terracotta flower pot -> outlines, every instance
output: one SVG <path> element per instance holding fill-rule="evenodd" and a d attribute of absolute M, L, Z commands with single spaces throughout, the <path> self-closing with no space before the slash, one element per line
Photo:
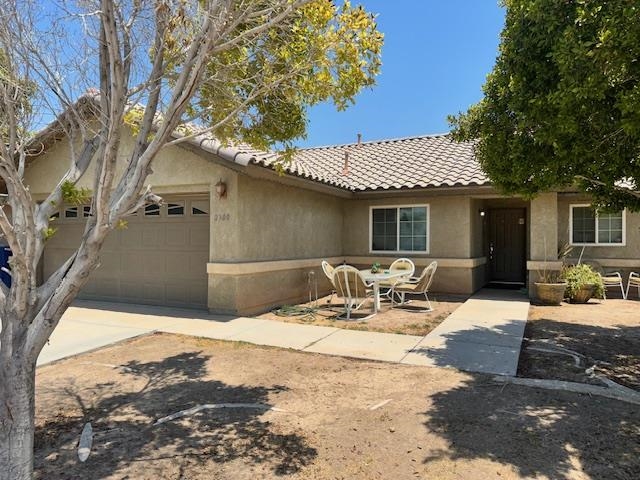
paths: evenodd
<path fill-rule="evenodd" d="M 560 305 L 565 296 L 566 282 L 556 283 L 541 283 L 535 282 L 536 290 L 536 296 L 539 302 L 545 305 Z"/>

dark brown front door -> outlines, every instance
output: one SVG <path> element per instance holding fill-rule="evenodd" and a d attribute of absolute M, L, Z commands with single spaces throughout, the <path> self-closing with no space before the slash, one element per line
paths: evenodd
<path fill-rule="evenodd" d="M 489 276 L 490 282 L 519 283 L 524 283 L 525 279 L 526 255 L 526 210 L 522 208 L 502 208 L 488 210 L 488 244 Z"/>

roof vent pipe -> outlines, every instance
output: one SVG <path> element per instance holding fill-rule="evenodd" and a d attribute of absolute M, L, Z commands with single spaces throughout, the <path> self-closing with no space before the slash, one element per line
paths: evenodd
<path fill-rule="evenodd" d="M 349 151 L 347 150 L 345 150 L 344 155 L 344 165 L 342 173 L 342 175 L 348 175 L 349 173 Z"/>
<path fill-rule="evenodd" d="M 357 145 L 360 146 L 362 142 L 362 135 L 361 133 L 357 133 Z"/>

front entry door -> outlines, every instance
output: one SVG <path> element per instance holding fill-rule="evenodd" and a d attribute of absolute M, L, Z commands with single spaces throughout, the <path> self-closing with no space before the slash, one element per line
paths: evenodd
<path fill-rule="evenodd" d="M 490 282 L 513 284 L 524 284 L 526 275 L 526 210 L 522 208 L 505 208 L 503 209 L 491 209 L 488 213 L 488 250 L 487 255 L 489 262 L 489 268 Z"/>

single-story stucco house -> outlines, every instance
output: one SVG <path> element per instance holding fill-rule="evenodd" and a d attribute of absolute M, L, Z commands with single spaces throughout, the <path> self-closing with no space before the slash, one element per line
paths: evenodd
<path fill-rule="evenodd" d="M 495 190 L 475 159 L 472 144 L 456 143 L 446 135 L 431 135 L 302 149 L 296 153 L 292 162 L 284 165 L 284 173 L 275 172 L 276 155 L 237 147 L 226 147 L 211 139 L 202 139 L 165 148 L 154 164 L 149 182 L 166 202 L 160 207 L 150 205 L 129 218 L 127 228 L 114 231 L 104 246 L 100 265 L 81 295 L 87 299 L 202 308 L 221 313 L 251 314 L 308 299 L 310 282 L 318 282 L 320 294 L 330 289 L 320 267 L 321 260 L 365 266 L 378 262 L 387 265 L 399 257 L 410 257 L 419 268 L 436 259 L 439 266 L 432 289 L 438 292 L 469 294 L 492 282 L 524 286 L 533 281 L 545 260 L 554 260 L 558 245 L 567 242 L 584 248 L 583 257 L 597 260 L 604 268 L 625 271 L 640 268 L 640 215 L 626 212 L 596 215 L 584 194 L 569 191 L 544 193 L 532 200 L 503 196 Z M 46 148 L 28 167 L 25 180 L 35 198 L 43 200 L 67 167 L 69 147 L 66 138 L 52 137 L 45 142 Z M 77 246 L 85 216 L 89 214 L 89 205 L 62 209 L 56 222 L 57 232 L 48 242 L 42 264 L 42 275 L 49 275 Z M 121 147 L 123 160 L 135 140 L 127 135 Z M 78 185 L 90 188 L 93 176 L 91 167 Z"/>

